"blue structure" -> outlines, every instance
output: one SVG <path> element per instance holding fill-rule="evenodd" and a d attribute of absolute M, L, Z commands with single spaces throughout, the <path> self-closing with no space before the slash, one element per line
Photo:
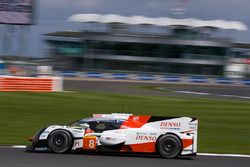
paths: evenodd
<path fill-rule="evenodd" d="M 5 67 L 5 66 L 4 62 L 0 60 L 0 75 L 3 74 Z"/>

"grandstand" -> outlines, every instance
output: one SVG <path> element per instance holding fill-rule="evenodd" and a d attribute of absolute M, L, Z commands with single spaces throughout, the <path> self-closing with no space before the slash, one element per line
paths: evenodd
<path fill-rule="evenodd" d="M 250 44 L 242 43 L 235 43 L 232 37 L 223 37 L 217 32 L 224 31 L 245 31 L 249 29 L 245 24 L 236 21 L 216 20 L 182 19 L 176 19 L 164 17 L 156 18 L 137 16 L 128 17 L 117 15 L 81 14 L 77 14 L 69 17 L 68 21 L 83 23 L 83 31 L 62 31 L 45 34 L 45 40 L 50 49 L 50 56 L 56 60 L 54 66 L 55 69 L 78 70 L 83 70 L 96 71 L 100 70 L 126 72 L 133 72 L 174 74 L 187 75 L 189 74 L 215 76 L 222 76 L 229 59 L 234 58 L 249 58 L 249 53 Z"/>

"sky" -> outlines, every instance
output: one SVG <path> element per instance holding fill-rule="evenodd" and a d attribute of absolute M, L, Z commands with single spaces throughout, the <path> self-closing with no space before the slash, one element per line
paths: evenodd
<path fill-rule="evenodd" d="M 70 15 L 81 13 L 112 14 L 117 14 L 127 16 L 140 15 L 150 17 L 165 17 L 194 18 L 207 20 L 222 19 L 230 21 L 241 21 L 247 25 L 250 29 L 250 0 L 36 0 L 35 16 L 36 20 L 34 25 L 27 27 L 25 31 L 20 35 L 25 35 L 27 40 L 26 42 L 27 46 L 25 49 L 25 55 L 33 57 L 44 57 L 48 53 L 46 52 L 47 48 L 43 41 L 44 37 L 42 34 L 63 30 L 81 30 L 84 26 L 80 23 L 76 23 L 68 22 L 67 19 Z M 249 31 L 229 33 L 228 36 L 233 38 L 239 42 L 250 42 L 250 30 Z M 185 4 L 186 12 L 180 16 L 174 16 L 172 11 L 177 5 L 183 3 Z M 18 47 L 14 46 L 13 54 L 18 51 Z M 17 34 L 15 38 L 19 38 Z"/>

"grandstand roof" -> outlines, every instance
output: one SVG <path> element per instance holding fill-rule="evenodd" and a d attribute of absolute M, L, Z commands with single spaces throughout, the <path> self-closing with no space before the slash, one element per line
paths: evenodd
<path fill-rule="evenodd" d="M 68 21 L 86 23 L 96 22 L 97 23 L 117 23 L 135 25 L 146 25 L 167 26 L 178 26 L 197 27 L 199 28 L 204 27 L 212 27 L 222 29 L 230 29 L 242 31 L 247 31 L 248 29 L 247 25 L 243 23 L 238 21 L 216 20 L 202 20 L 193 18 L 177 19 L 166 17 L 161 17 L 153 18 L 141 16 L 132 16 L 130 17 L 113 14 L 102 15 L 98 14 L 74 14 L 68 18 Z"/>
<path fill-rule="evenodd" d="M 237 48 L 239 48 L 250 49 L 250 43 L 245 43 L 241 42 L 243 43 L 234 43 L 234 47 Z"/>

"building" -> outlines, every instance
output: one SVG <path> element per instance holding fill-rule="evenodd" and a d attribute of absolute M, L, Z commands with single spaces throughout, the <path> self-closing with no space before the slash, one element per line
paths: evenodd
<path fill-rule="evenodd" d="M 71 16 L 68 20 L 84 23 L 84 30 L 77 32 L 72 31 L 54 32 L 46 34 L 46 41 L 50 48 L 50 56 L 56 60 L 55 68 L 59 69 L 78 70 L 89 70 L 94 71 L 101 70 L 125 72 L 133 72 L 175 74 L 179 74 L 183 75 L 187 74 L 220 76 L 224 74 L 224 70 L 229 58 L 233 58 L 239 56 L 244 56 L 241 51 L 236 51 L 232 49 L 236 48 L 245 49 L 250 46 L 249 44 L 232 43 L 232 39 L 225 37 L 218 37 L 218 30 L 244 31 L 248 29 L 243 23 L 220 20 L 213 20 L 209 21 L 194 19 L 149 18 L 140 16 L 129 17 L 113 15 L 81 14 Z"/>

